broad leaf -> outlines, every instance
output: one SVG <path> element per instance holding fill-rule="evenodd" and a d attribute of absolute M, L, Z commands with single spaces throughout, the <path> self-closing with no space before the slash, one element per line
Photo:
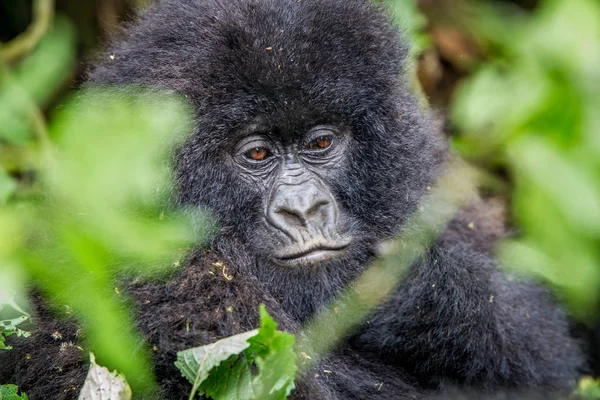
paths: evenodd
<path fill-rule="evenodd" d="M 91 366 L 78 400 L 130 400 L 132 396 L 131 390 L 127 382 L 124 377 L 120 375 L 115 371 L 111 373 L 107 368 L 96 365 L 94 354 L 90 353 L 90 360 Z"/>
<path fill-rule="evenodd" d="M 0 400 L 28 400 L 27 394 L 23 393 L 19 396 L 18 393 L 18 387 L 15 385 L 0 385 Z"/>
<path fill-rule="evenodd" d="M 186 378 L 193 384 L 192 394 L 196 392 L 202 383 L 206 381 L 211 370 L 230 358 L 239 354 L 250 346 L 248 339 L 259 334 L 259 330 L 254 330 L 223 339 L 208 345 L 186 350 L 178 353 L 178 360 L 175 364 Z M 230 369 L 232 363 L 228 363 L 227 369 Z"/>
<path fill-rule="evenodd" d="M 260 309 L 261 319 L 261 327 L 258 336 L 252 339 L 253 347 L 262 350 L 263 354 L 257 357 L 255 361 L 259 372 L 253 381 L 257 395 L 253 398 L 262 400 L 273 399 L 285 399 L 294 388 L 294 379 L 296 372 L 296 356 L 293 349 L 295 340 L 294 336 L 288 333 L 276 330 L 277 325 L 269 315 L 263 305 Z"/>
<path fill-rule="evenodd" d="M 193 385 L 190 396 L 191 400 L 197 393 L 216 400 L 240 400 L 257 399 L 276 400 L 285 399 L 293 389 L 296 370 L 296 357 L 293 350 L 294 336 L 288 333 L 276 330 L 278 325 L 268 314 L 264 306 L 260 306 L 261 324 L 259 329 L 220 340 L 212 344 L 180 352 L 176 364 L 183 374 Z"/>

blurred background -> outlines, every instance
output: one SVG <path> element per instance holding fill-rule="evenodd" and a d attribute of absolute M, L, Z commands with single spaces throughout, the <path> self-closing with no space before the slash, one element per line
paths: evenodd
<path fill-rule="evenodd" d="M 494 252 L 509 272 L 539 280 L 551 288 L 591 340 L 589 353 L 599 354 L 598 306 L 600 302 L 600 0 L 385 0 L 413 42 L 413 67 L 410 71 L 415 89 L 437 122 L 451 149 L 478 169 L 483 201 L 456 219 L 460 229 L 477 231 L 483 237 L 498 240 L 497 246 L 482 250 Z M 53 129 L 54 114 L 63 107 L 71 92 L 84 81 L 89 63 L 105 55 L 101 51 L 108 38 L 119 33 L 119 27 L 131 20 L 153 0 L 0 0 L 0 260 L 12 260 L 4 265 L 30 265 L 28 275 L 39 277 L 33 264 L 17 254 L 26 245 L 12 241 L 15 225 L 33 227 L 37 222 L 27 221 L 9 211 L 45 192 L 38 178 L 47 166 L 42 161 L 45 147 L 61 135 L 61 125 Z M 9 288 L 19 287 L 18 268 L 13 267 Z M 76 152 L 86 147 L 85 141 L 72 148 Z M 134 142 L 131 152 L 140 151 Z M 126 238 L 128 227 L 122 227 Z"/>

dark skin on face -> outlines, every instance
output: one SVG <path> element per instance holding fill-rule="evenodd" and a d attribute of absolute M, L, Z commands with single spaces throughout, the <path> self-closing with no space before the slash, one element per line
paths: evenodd
<path fill-rule="evenodd" d="M 327 183 L 327 173 L 345 158 L 350 139 L 348 133 L 331 125 L 316 125 L 290 143 L 285 143 L 270 131 L 263 132 L 255 130 L 238 141 L 232 155 L 237 170 L 245 177 L 253 181 L 262 188 L 264 208 L 264 219 L 268 231 L 279 240 L 279 246 L 271 258 L 275 264 L 286 267 L 298 267 L 309 266 L 340 257 L 352 239 L 340 232 L 340 209 Z"/>

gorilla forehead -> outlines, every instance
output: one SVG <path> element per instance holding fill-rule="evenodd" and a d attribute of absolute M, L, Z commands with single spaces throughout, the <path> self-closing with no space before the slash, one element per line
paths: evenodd
<path fill-rule="evenodd" d="M 162 86 L 182 92 L 196 104 L 200 119 L 218 131 L 219 125 L 231 127 L 234 122 L 247 121 L 253 114 L 281 112 L 289 123 L 291 115 L 307 120 L 325 114 L 331 119 L 336 117 L 347 122 L 368 109 L 386 112 L 398 84 L 406 50 L 400 44 L 397 31 L 391 24 L 384 10 L 367 0 L 227 0 L 164 0 L 149 10 L 139 23 L 128 30 L 128 37 L 110 50 L 115 59 L 102 65 L 94 72 L 94 81 L 102 82 L 105 69 L 113 69 L 105 79 L 111 83 L 143 83 Z M 114 82 L 115 68 L 122 71 L 124 82 Z"/>
<path fill-rule="evenodd" d="M 220 81 L 226 85 L 237 85 L 246 90 L 258 89 L 259 93 L 294 93 L 301 90 L 305 96 L 322 92 L 329 85 L 335 85 L 339 82 L 351 84 L 358 90 L 371 89 L 386 90 L 397 78 L 402 57 L 399 39 L 382 12 L 369 2 L 358 0 L 303 0 L 276 0 L 265 2 L 241 1 L 237 0 L 198 17 L 197 23 L 200 27 L 195 36 L 210 54 L 207 58 L 211 61 L 202 72 L 206 82 L 214 84 L 214 75 L 233 76 L 239 78 L 234 81 L 226 79 Z M 211 2 L 202 2 L 202 6 L 210 8 Z M 207 30 L 211 32 L 210 40 L 206 38 Z"/>
<path fill-rule="evenodd" d="M 244 84 L 258 84 L 280 88 L 284 86 L 292 88 L 303 87 L 317 78 L 326 80 L 348 78 L 357 83 L 372 86 L 388 86 L 391 78 L 397 76 L 404 51 L 400 46 L 396 30 L 392 28 L 385 12 L 368 0 L 272 0 L 268 1 L 238 0 L 201 0 L 189 1 L 165 0 L 157 6 L 157 10 L 148 14 L 144 23 L 154 34 L 157 41 L 171 41 L 174 45 L 169 50 L 178 58 L 185 57 L 189 68 L 196 69 L 200 78 L 207 82 L 214 83 L 213 75 L 233 73 Z M 181 23 L 187 24 L 186 35 L 181 36 Z M 161 21 L 154 21 L 155 15 L 160 15 Z M 189 56 L 192 49 L 198 57 Z M 173 29 L 169 29 L 169 24 L 174 24 Z"/>

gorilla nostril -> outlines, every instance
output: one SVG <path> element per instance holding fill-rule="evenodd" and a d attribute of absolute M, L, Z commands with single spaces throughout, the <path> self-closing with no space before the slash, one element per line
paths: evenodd
<path fill-rule="evenodd" d="M 277 215 L 278 213 L 286 222 L 286 223 L 292 226 L 306 226 L 306 219 L 302 213 L 297 211 L 286 208 L 281 208 L 276 211 Z"/>
<path fill-rule="evenodd" d="M 310 207 L 306 213 L 306 217 L 309 218 L 313 217 L 320 211 L 330 203 L 326 200 L 319 200 L 311 207 Z"/>

